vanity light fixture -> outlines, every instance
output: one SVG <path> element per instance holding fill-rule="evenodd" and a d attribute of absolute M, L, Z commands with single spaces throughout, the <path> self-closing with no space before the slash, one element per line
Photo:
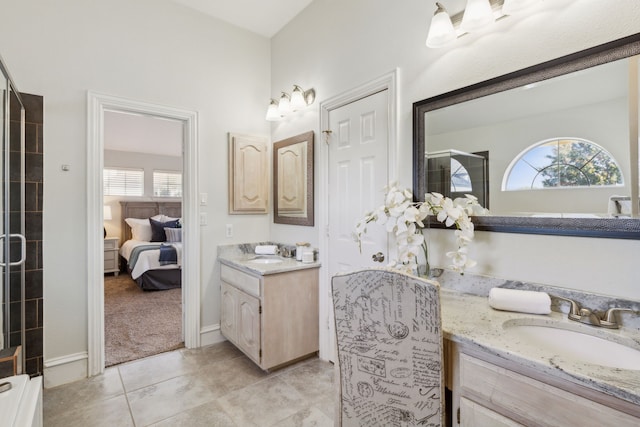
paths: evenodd
<path fill-rule="evenodd" d="M 292 111 L 297 111 L 310 105 L 315 101 L 315 90 L 312 88 L 306 91 L 299 86 L 295 84 L 291 96 L 291 107 Z"/>
<path fill-rule="evenodd" d="M 315 91 L 313 88 L 305 91 L 298 85 L 294 85 L 291 95 L 283 91 L 279 99 L 280 100 L 271 99 L 266 116 L 266 120 L 271 121 L 276 121 L 280 120 L 292 112 L 298 111 L 312 104 L 315 100 Z"/>
<path fill-rule="evenodd" d="M 438 48 L 446 45 L 463 35 L 467 33 L 474 32 L 484 28 L 494 22 L 507 16 L 514 15 L 534 4 L 540 2 L 540 0 L 467 0 L 466 7 L 464 10 L 454 15 L 449 15 L 442 4 L 436 1 L 436 10 L 432 18 L 426 42 L 426 45 L 431 48 Z"/>
<path fill-rule="evenodd" d="M 290 106 L 290 97 L 286 92 L 282 92 L 278 105 L 278 111 L 281 116 L 285 116 L 291 111 Z"/>
<path fill-rule="evenodd" d="M 433 48 L 439 48 L 453 41 L 457 38 L 457 35 L 450 17 L 445 8 L 438 2 L 436 2 L 437 8 L 432 18 L 426 42 L 426 46 Z"/>
<path fill-rule="evenodd" d="M 465 32 L 471 32 L 479 30 L 494 22 L 495 19 L 491 5 L 489 0 L 468 0 L 464 11 L 460 28 Z"/>

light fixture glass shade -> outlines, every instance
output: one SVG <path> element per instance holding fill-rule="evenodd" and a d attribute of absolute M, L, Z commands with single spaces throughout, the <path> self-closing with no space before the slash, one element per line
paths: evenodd
<path fill-rule="evenodd" d="M 307 103 L 305 99 L 305 94 L 303 89 L 299 85 L 294 85 L 294 87 L 291 96 L 290 103 L 290 107 L 292 111 L 296 111 L 306 107 Z"/>
<path fill-rule="evenodd" d="M 449 15 L 442 5 L 440 3 L 436 3 L 437 9 L 432 18 L 426 42 L 426 46 L 432 48 L 439 48 L 455 40 L 456 38 L 456 33 Z"/>
<path fill-rule="evenodd" d="M 266 120 L 271 121 L 277 121 L 281 119 L 281 116 L 278 110 L 278 103 L 275 99 L 271 99 L 266 115 Z"/>
<path fill-rule="evenodd" d="M 508 15 L 512 15 L 510 14 L 516 13 L 529 7 L 538 1 L 536 0 L 504 0 L 504 2 L 501 10 L 503 14 Z"/>
<path fill-rule="evenodd" d="M 461 29 L 465 32 L 472 32 L 478 30 L 487 25 L 495 21 L 491 5 L 489 0 L 467 0 L 467 4 L 463 16 L 461 24 Z"/>
<path fill-rule="evenodd" d="M 284 92 L 283 91 L 278 104 L 278 111 L 281 116 L 285 116 L 286 115 L 291 111 L 290 106 L 290 96 L 286 93 Z"/>
<path fill-rule="evenodd" d="M 112 213 L 111 206 L 105 205 L 103 205 L 103 218 L 105 221 L 108 220 L 112 220 Z"/>

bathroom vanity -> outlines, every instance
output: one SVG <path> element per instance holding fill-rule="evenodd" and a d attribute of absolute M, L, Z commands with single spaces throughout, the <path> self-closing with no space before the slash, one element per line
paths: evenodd
<path fill-rule="evenodd" d="M 446 385 L 451 392 L 450 416 L 454 426 L 480 427 L 519 426 L 635 426 L 640 425 L 640 365 L 634 357 L 640 357 L 639 333 L 635 330 L 604 330 L 567 320 L 566 314 L 554 312 L 548 315 L 535 315 L 494 310 L 489 307 L 486 296 L 472 295 L 442 287 L 441 292 L 445 348 Z M 559 349 L 552 346 L 554 338 L 544 334 L 553 334 L 558 330 L 567 331 L 568 335 L 577 334 L 576 338 L 587 336 L 594 339 L 594 346 L 580 344 L 574 345 L 570 337 L 566 342 L 558 341 Z M 620 343 L 629 350 L 630 357 L 616 357 L 616 352 L 609 353 L 596 346 L 601 338 L 605 350 Z M 538 343 L 527 334 L 530 329 L 541 329 L 543 338 Z M 566 343 L 569 352 L 577 352 L 571 356 L 561 348 Z"/>
<path fill-rule="evenodd" d="M 257 257 L 252 254 L 220 256 L 221 302 L 221 333 L 265 371 L 282 366 L 316 353 L 319 347 L 318 284 L 319 262 L 303 263 L 290 258 L 270 257 Z"/>

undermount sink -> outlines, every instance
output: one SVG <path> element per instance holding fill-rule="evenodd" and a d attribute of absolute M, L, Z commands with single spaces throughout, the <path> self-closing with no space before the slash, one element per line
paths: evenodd
<path fill-rule="evenodd" d="M 248 261 L 248 262 L 258 264 L 274 264 L 281 263 L 283 260 L 280 258 L 270 258 L 267 257 L 263 258 L 255 258 Z"/>
<path fill-rule="evenodd" d="M 520 341 L 550 352 L 564 360 L 591 364 L 615 368 L 634 370 L 640 370 L 640 350 L 636 349 L 624 344 L 586 333 L 576 330 L 563 328 L 549 325 L 523 324 L 516 321 L 507 321 L 503 325 L 506 332 L 514 334 Z"/>

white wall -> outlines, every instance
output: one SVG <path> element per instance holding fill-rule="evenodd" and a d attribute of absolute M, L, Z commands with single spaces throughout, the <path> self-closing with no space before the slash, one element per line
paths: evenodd
<path fill-rule="evenodd" d="M 543 2 L 544 9 L 535 15 L 525 18 L 510 17 L 495 24 L 493 30 L 477 35 L 467 35 L 451 47 L 435 50 L 424 47 L 424 43 L 435 5 L 421 0 L 394 2 L 378 0 L 316 0 L 272 39 L 272 96 L 295 83 L 305 87 L 315 87 L 319 102 L 386 73 L 398 66 L 400 74 L 398 180 L 411 188 L 412 103 L 535 64 L 636 33 L 640 31 L 640 2 L 633 0 L 619 0 L 614 3 L 596 0 L 548 0 Z M 480 262 L 473 272 L 514 279 L 528 280 L 573 288 L 586 289 L 638 299 L 638 270 L 637 255 L 640 251 L 640 241 L 539 236 L 493 233 L 478 233 L 477 240 L 471 247 L 472 255 Z M 276 140 L 312 129 L 319 135 L 318 105 L 298 118 L 279 122 L 272 126 L 272 139 Z M 278 240 L 292 233 L 309 235 L 308 240 L 318 243 L 323 225 L 316 225 L 313 232 L 302 227 L 272 227 L 272 238 Z M 433 232 L 432 253 L 439 253 L 449 249 L 441 247 L 453 233 Z M 434 264 L 447 264 L 434 254 Z"/>
<path fill-rule="evenodd" d="M 628 101 L 625 97 L 617 99 L 514 120 L 500 121 L 483 126 L 474 127 L 428 136 L 429 151 L 447 150 L 452 148 L 467 152 L 489 151 L 490 211 L 495 215 L 532 212 L 589 213 L 607 216 L 608 200 L 611 195 L 630 195 L 629 179 L 630 181 Z M 619 164 L 626 182 L 626 186 L 561 189 L 542 189 L 533 191 L 501 191 L 503 179 L 512 161 L 526 149 L 542 141 L 561 137 L 582 138 L 598 144 L 610 153 Z"/>
<path fill-rule="evenodd" d="M 228 216 L 227 211 L 227 131 L 268 136 L 270 128 L 263 118 L 270 93 L 270 47 L 269 40 L 165 0 L 112 0 L 105 2 L 78 0 L 45 1 L 37 0 L 0 0 L 3 22 L 0 28 L 0 51 L 21 91 L 43 95 L 45 107 L 44 214 L 44 361 L 81 355 L 87 351 L 87 290 L 87 285 L 86 222 L 87 90 L 192 110 L 199 111 L 199 191 L 208 193 L 208 206 L 193 207 L 208 214 L 208 225 L 201 228 L 201 327 L 210 329 L 219 323 L 218 284 L 214 273 L 217 244 L 268 239 L 269 216 Z M 234 238 L 224 238 L 225 223 L 234 223 Z M 61 164 L 70 164 L 70 172 L 60 171 Z"/>

